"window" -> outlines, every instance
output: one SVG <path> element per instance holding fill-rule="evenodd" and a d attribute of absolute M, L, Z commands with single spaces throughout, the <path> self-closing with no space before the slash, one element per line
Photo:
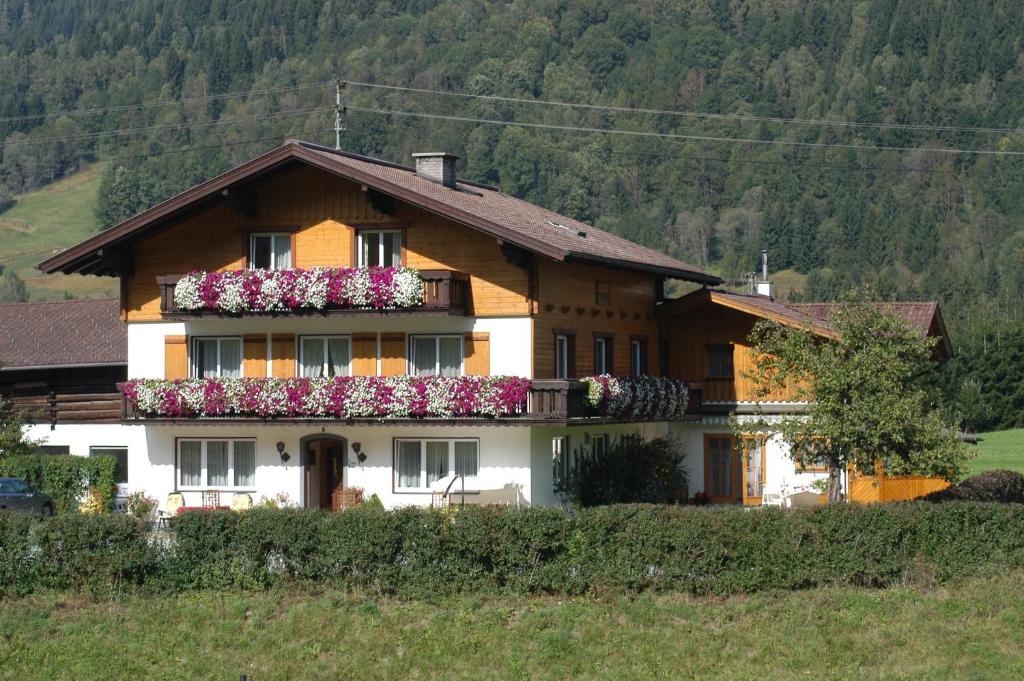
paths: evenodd
<path fill-rule="evenodd" d="M 606 432 L 605 434 L 597 434 L 591 436 L 591 454 L 594 456 L 601 456 L 607 453 L 609 445 L 609 436 Z"/>
<path fill-rule="evenodd" d="M 631 375 L 636 376 L 641 376 L 647 374 L 647 343 L 646 339 L 632 339 L 630 343 L 630 353 Z"/>
<path fill-rule="evenodd" d="M 607 336 L 595 336 L 595 360 L 594 369 L 596 375 L 609 374 L 614 373 L 613 356 L 612 350 L 613 346 L 612 338 Z"/>
<path fill-rule="evenodd" d="M 736 493 L 734 489 L 734 482 L 737 473 L 735 448 L 733 438 L 729 436 L 705 436 L 705 490 L 712 499 L 719 501 L 735 501 Z"/>
<path fill-rule="evenodd" d="M 810 438 L 810 448 L 813 453 L 811 457 L 805 457 L 803 462 L 796 461 L 796 473 L 816 473 L 829 472 L 829 466 L 825 450 L 825 446 L 826 442 L 824 438 L 813 436 L 806 436 Z"/>
<path fill-rule="evenodd" d="M 574 343 L 575 339 L 573 335 L 566 333 L 556 333 L 555 338 L 555 378 L 560 379 L 566 379 L 574 377 L 575 371 Z"/>
<path fill-rule="evenodd" d="M 196 338 L 193 342 L 193 376 L 198 378 L 241 377 L 242 355 L 242 340 L 238 337 L 225 337 L 221 338 Z"/>
<path fill-rule="evenodd" d="M 463 372 L 463 339 L 461 335 L 443 336 L 432 336 L 412 336 L 410 340 L 409 363 L 410 369 L 409 373 L 418 376 L 461 376 Z"/>
<path fill-rule="evenodd" d="M 252 488 L 255 484 L 255 469 L 256 465 L 255 440 L 191 439 L 178 441 L 178 484 L 180 488 Z"/>
<path fill-rule="evenodd" d="M 300 376 L 309 378 L 322 377 L 349 376 L 351 359 L 351 341 L 349 336 L 302 336 L 300 340 Z"/>
<path fill-rule="evenodd" d="M 595 300 L 596 304 L 601 305 L 609 305 L 611 302 L 611 287 L 609 282 L 597 281 L 596 283 Z"/>
<path fill-rule="evenodd" d="M 479 444 L 478 440 L 454 439 L 433 439 L 421 440 L 400 439 L 396 441 L 395 462 L 395 488 L 401 491 L 428 491 L 439 481 L 452 475 L 476 478 L 479 471 Z"/>
<path fill-rule="evenodd" d="M 116 469 L 116 482 L 123 485 L 128 483 L 128 455 L 127 448 L 121 447 L 90 447 L 89 454 L 90 457 L 101 456 L 109 456 L 115 458 L 117 464 Z"/>
<path fill-rule="evenodd" d="M 398 230 L 360 230 L 358 234 L 358 263 L 359 267 L 380 266 L 401 266 L 402 231 Z"/>
<path fill-rule="evenodd" d="M 734 377 L 733 354 L 733 346 L 730 344 L 706 345 L 706 358 L 707 362 L 706 371 L 706 377 L 714 379 L 727 379 L 732 380 Z"/>
<path fill-rule="evenodd" d="M 288 268 L 292 266 L 291 240 L 291 233 L 257 233 L 250 236 L 250 268 L 257 269 L 277 269 Z"/>
<path fill-rule="evenodd" d="M 557 436 L 552 438 L 552 454 L 553 476 L 553 484 L 557 488 L 559 484 L 567 480 L 573 469 L 575 463 L 574 458 L 570 449 L 569 436 Z"/>
<path fill-rule="evenodd" d="M 762 497 L 765 463 L 764 456 L 765 440 L 763 436 L 756 436 L 745 437 L 743 441 L 743 471 L 744 497 L 751 499 L 758 499 Z"/>

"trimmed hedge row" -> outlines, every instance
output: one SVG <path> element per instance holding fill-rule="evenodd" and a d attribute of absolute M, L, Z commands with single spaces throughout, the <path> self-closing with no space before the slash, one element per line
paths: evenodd
<path fill-rule="evenodd" d="M 795 589 L 834 584 L 881 587 L 908 582 L 940 582 L 966 575 L 1024 567 L 1024 506 L 951 502 L 946 504 L 838 505 L 812 510 L 755 510 L 653 506 L 610 506 L 584 510 L 571 516 L 554 509 L 469 508 L 445 512 L 405 508 L 394 512 L 354 510 L 333 514 L 315 511 L 257 509 L 244 513 L 192 511 L 176 520 L 172 542 L 147 539 L 135 520 L 111 516 L 66 516 L 39 524 L 0 514 L 0 591 L 24 593 L 40 589 L 75 589 L 104 593 L 135 587 L 158 592 L 204 589 L 262 589 L 281 584 L 310 588 L 366 589 L 413 598 L 434 598 L 461 592 L 524 594 L 634 593 L 646 590 L 671 590 L 703 594 L 749 593 L 769 589 Z"/>
<path fill-rule="evenodd" d="M 117 461 L 112 457 L 89 457 L 70 455 L 54 455 L 35 454 L 0 457 L 0 475 L 25 479 L 34 488 L 52 497 L 55 503 L 57 514 L 77 510 L 80 500 L 89 489 L 97 489 L 101 494 L 104 506 L 109 511 L 112 507 L 117 477 Z"/>

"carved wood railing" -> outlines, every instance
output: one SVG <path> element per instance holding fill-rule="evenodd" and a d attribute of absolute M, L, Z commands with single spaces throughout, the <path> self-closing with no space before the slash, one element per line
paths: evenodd
<path fill-rule="evenodd" d="M 10 399 L 14 409 L 25 414 L 29 419 L 38 424 L 48 423 L 51 427 L 59 424 L 74 423 L 117 423 L 122 418 L 123 410 L 121 403 L 122 396 L 118 393 L 93 393 L 71 394 L 52 392 L 44 395 L 24 396 L 16 396 Z"/>

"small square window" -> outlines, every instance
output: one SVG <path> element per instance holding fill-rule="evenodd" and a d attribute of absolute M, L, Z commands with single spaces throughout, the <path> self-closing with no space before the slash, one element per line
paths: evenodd
<path fill-rule="evenodd" d="M 607 305 L 611 304 L 611 287 L 609 282 L 597 281 L 596 284 L 596 289 L 595 302 L 599 305 Z"/>
<path fill-rule="evenodd" d="M 706 345 L 706 378 L 734 380 L 733 345 L 730 344 Z"/>

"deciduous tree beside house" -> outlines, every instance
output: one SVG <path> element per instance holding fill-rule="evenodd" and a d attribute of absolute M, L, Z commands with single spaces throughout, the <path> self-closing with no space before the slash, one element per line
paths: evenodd
<path fill-rule="evenodd" d="M 799 465 L 827 465 L 829 472 L 828 501 L 841 499 L 842 471 L 852 464 L 861 470 L 872 471 L 880 462 L 890 474 L 915 474 L 935 476 L 954 481 L 963 475 L 969 455 L 958 435 L 958 422 L 940 405 L 934 383 L 933 338 L 921 336 L 900 319 L 860 296 L 849 297 L 829 318 L 837 337 L 826 341 L 805 329 L 786 327 L 767 321 L 759 322 L 750 334 L 755 353 L 754 369 L 748 375 L 762 398 L 787 385 L 796 400 L 808 402 L 805 414 L 733 422 L 736 431 L 776 431 L 788 446 L 792 457 Z"/>

